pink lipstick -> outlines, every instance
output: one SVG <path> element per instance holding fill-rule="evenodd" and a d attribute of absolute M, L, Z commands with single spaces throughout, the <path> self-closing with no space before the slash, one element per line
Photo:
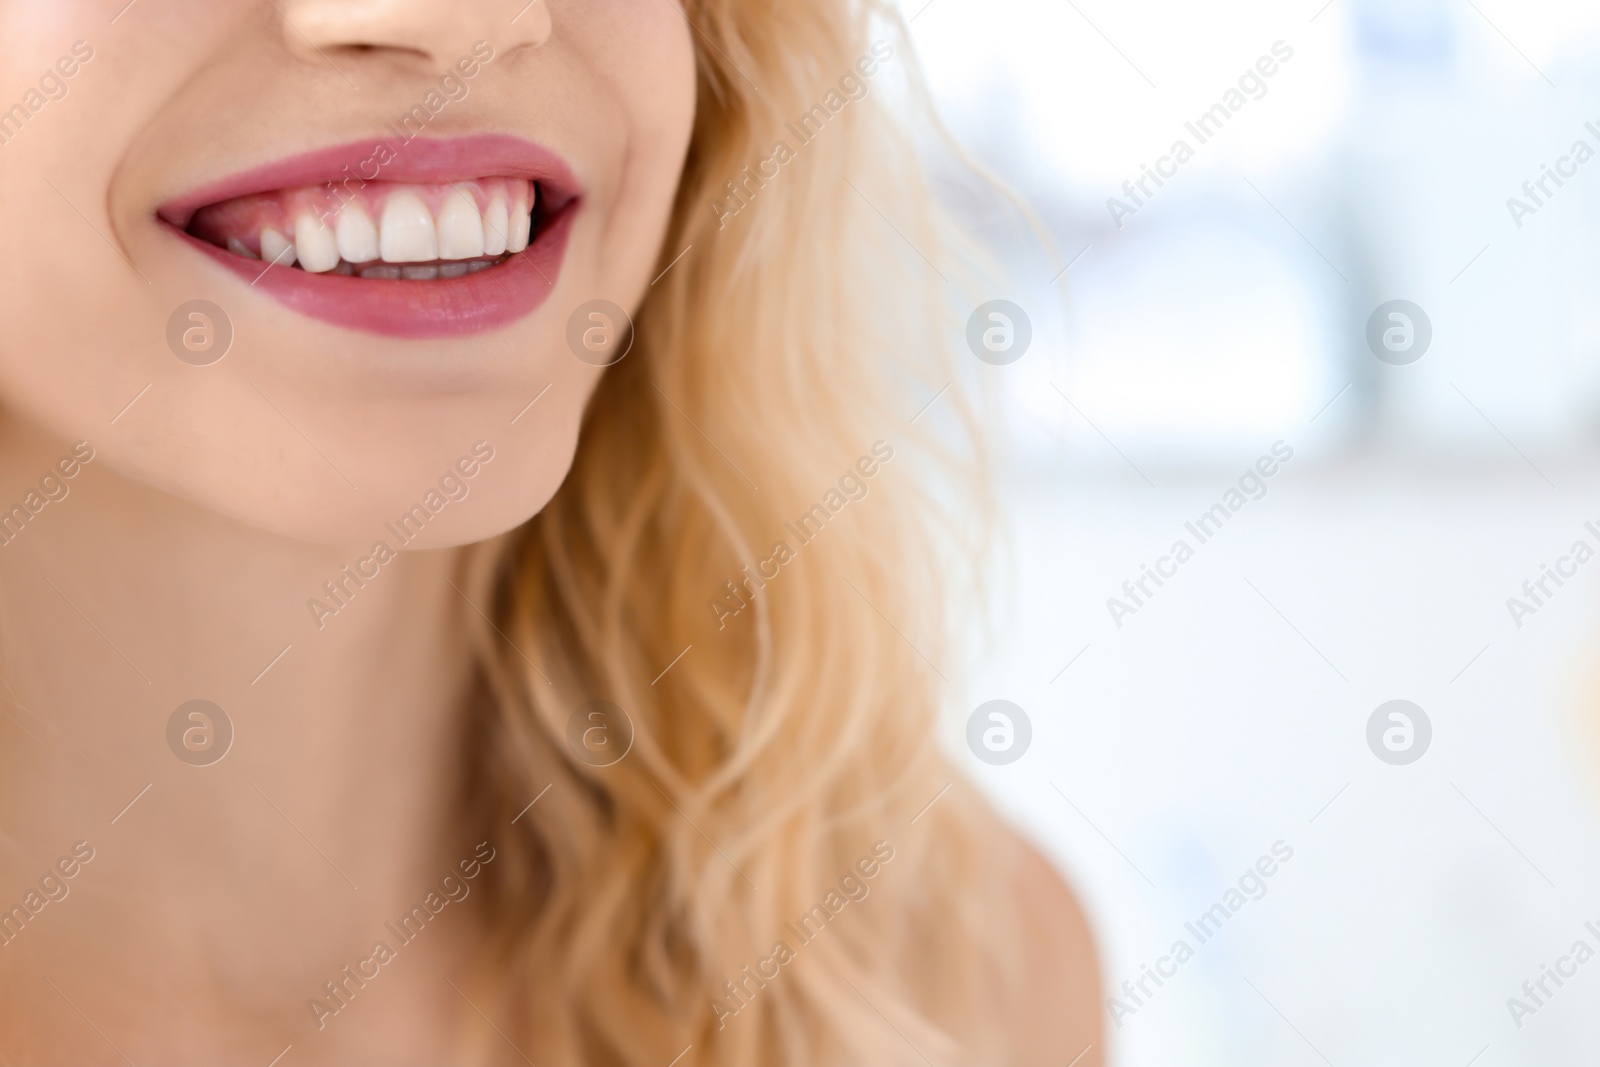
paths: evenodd
<path fill-rule="evenodd" d="M 304 315 L 350 329 L 405 339 L 462 336 L 503 328 L 538 309 L 555 286 L 581 193 L 567 165 L 555 154 L 527 140 L 503 135 L 481 135 L 446 139 L 379 139 L 321 149 L 234 175 L 164 204 L 156 214 L 178 237 L 255 287 Z"/>

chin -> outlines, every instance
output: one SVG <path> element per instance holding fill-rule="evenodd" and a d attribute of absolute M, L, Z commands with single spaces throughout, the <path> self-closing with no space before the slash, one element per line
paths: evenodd
<path fill-rule="evenodd" d="M 461 434 L 424 443 L 398 436 L 377 448 L 370 442 L 354 463 L 345 457 L 337 470 L 314 453 L 287 463 L 272 458 L 273 450 L 244 447 L 213 450 L 211 458 L 183 463 L 162 454 L 136 454 L 120 448 L 102 448 L 98 462 L 130 483 L 146 485 L 245 527 L 297 541 L 345 549 L 366 548 L 379 540 L 396 550 L 441 549 L 485 541 L 524 524 L 546 506 L 567 476 L 576 449 L 577 425 L 557 431 L 548 426 L 523 434 Z"/>

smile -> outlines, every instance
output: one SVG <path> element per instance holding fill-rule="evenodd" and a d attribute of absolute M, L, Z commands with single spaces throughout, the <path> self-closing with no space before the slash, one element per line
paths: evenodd
<path fill-rule="evenodd" d="M 571 222 L 581 199 L 566 164 L 550 152 L 520 138 L 490 136 L 362 142 L 306 154 L 230 177 L 160 207 L 158 217 L 173 234 L 257 289 L 304 315 L 344 327 L 389 336 L 419 338 L 465 335 L 502 328 L 538 309 L 557 281 Z"/>

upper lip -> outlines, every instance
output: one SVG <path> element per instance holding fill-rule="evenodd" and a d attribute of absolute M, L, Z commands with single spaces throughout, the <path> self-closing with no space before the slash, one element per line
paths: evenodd
<path fill-rule="evenodd" d="M 414 339 L 457 337 L 503 328 L 539 308 L 555 288 L 573 218 L 582 205 L 582 191 L 565 162 L 553 152 L 523 138 L 498 133 L 443 138 L 415 138 L 409 141 L 381 136 L 318 149 L 239 172 L 171 199 L 157 209 L 160 225 L 238 277 L 297 312 L 345 328 L 386 336 Z M 539 189 L 529 246 L 488 270 L 427 282 L 346 276 L 293 269 L 276 270 L 188 233 L 197 210 L 240 197 L 319 185 L 341 194 L 340 181 L 441 184 L 497 177 L 531 180 Z M 392 157 L 377 151 L 386 145 Z"/>
<path fill-rule="evenodd" d="M 527 178 L 539 183 L 542 203 L 555 211 L 582 193 L 567 163 L 553 151 L 521 137 L 501 134 L 481 134 L 446 138 L 416 137 L 408 141 L 392 136 L 380 136 L 317 149 L 241 171 L 187 192 L 159 206 L 157 216 L 180 230 L 186 229 L 199 208 L 239 197 L 283 189 L 355 180 L 360 182 L 441 183 L 491 177 Z M 385 146 L 393 157 L 380 164 Z"/>

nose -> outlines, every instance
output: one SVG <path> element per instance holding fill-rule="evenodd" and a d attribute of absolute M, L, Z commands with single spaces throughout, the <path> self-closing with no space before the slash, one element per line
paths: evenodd
<path fill-rule="evenodd" d="M 551 22 L 547 0 L 308 0 L 277 0 L 286 42 L 291 52 L 311 62 L 336 61 L 340 55 L 385 53 L 408 56 L 432 72 L 443 72 L 487 43 L 498 57 L 520 48 L 541 46 L 550 36 Z"/>

